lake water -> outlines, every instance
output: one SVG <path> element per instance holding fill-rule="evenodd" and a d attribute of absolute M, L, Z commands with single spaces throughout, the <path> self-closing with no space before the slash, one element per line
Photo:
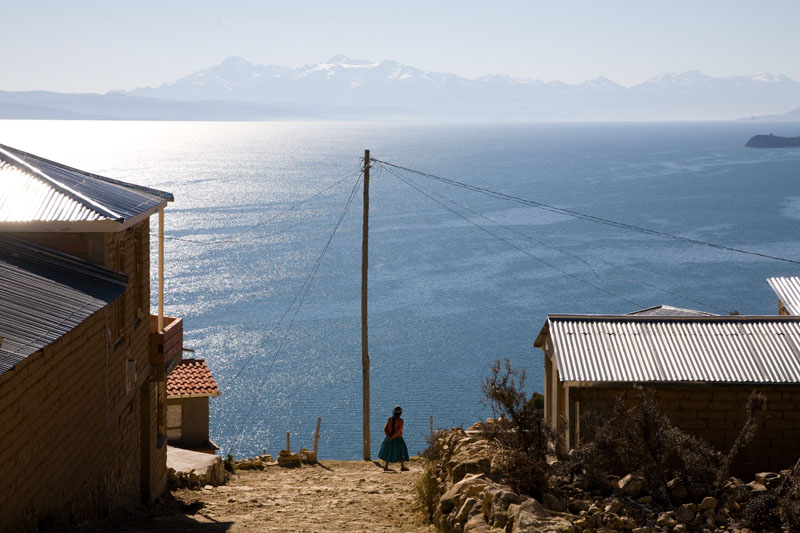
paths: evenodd
<path fill-rule="evenodd" d="M 800 150 L 755 150 L 742 147 L 753 133 L 799 134 L 800 125 L 739 123 L 687 124 L 564 124 L 530 125 L 377 123 L 228 123 L 0 121 L 0 142 L 95 173 L 173 192 L 177 201 L 166 210 L 166 312 L 185 319 L 185 345 L 208 362 L 224 395 L 211 401 L 211 439 L 238 456 L 266 451 L 276 455 L 290 430 L 294 449 L 310 446 L 317 417 L 322 417 L 321 458 L 355 459 L 361 457 L 361 358 L 360 337 L 361 189 L 333 239 L 305 296 L 300 291 L 329 237 L 359 174 L 364 148 L 379 159 L 516 196 L 674 234 L 797 260 L 800 256 Z M 548 313 L 621 313 L 662 304 L 721 313 L 774 314 L 777 300 L 764 280 L 767 276 L 800 275 L 798 265 L 647 236 L 550 213 L 404 173 L 462 216 L 454 214 L 378 167 L 371 178 L 370 249 L 371 454 L 378 455 L 383 425 L 395 404 L 403 405 L 409 451 L 422 451 L 430 415 L 438 428 L 470 424 L 491 414 L 482 401 L 480 384 L 494 360 L 506 357 L 529 374 L 529 391 L 542 389 L 542 353 L 532 345 Z M 298 202 L 331 185 L 331 189 L 303 203 Z"/>

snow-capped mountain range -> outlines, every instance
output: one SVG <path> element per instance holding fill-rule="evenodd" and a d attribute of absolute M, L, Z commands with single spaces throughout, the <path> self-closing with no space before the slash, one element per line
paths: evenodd
<path fill-rule="evenodd" d="M 768 113 L 781 113 L 800 105 L 800 83 L 785 76 L 762 75 L 716 78 L 697 71 L 664 74 L 630 87 L 625 87 L 603 76 L 574 85 L 513 77 L 499 74 L 469 79 L 451 73 L 432 72 L 386 60 L 378 62 L 350 58 L 340 55 L 319 63 L 295 68 L 273 65 L 256 65 L 237 57 L 230 57 L 219 64 L 158 87 L 137 88 L 124 94 L 186 101 L 209 100 L 242 101 L 265 104 L 283 103 L 402 109 L 409 114 L 447 117 L 564 120 L 590 120 L 729 119 Z"/>
<path fill-rule="evenodd" d="M 136 118 L 237 120 L 407 118 L 500 120 L 513 121 L 603 120 L 608 121 L 681 120 L 726 120 L 763 115 L 779 115 L 800 106 L 800 83 L 782 75 L 713 77 L 698 71 L 666 73 L 627 88 L 603 76 L 577 84 L 518 78 L 496 73 L 471 80 L 451 73 L 432 72 L 386 60 L 378 62 L 350 58 L 340 55 L 318 63 L 295 68 L 276 65 L 256 65 L 238 57 L 229 57 L 220 63 L 161 86 L 109 92 L 105 95 L 71 95 L 37 92 L 0 92 L 0 117 L 27 118 Z"/>

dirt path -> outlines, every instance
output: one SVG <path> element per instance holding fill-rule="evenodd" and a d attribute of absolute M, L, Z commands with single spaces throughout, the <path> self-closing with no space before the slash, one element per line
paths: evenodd
<path fill-rule="evenodd" d="M 391 472 L 385 472 L 374 463 L 361 461 L 322 461 L 322 465 L 306 466 L 295 469 L 271 467 L 264 471 L 243 471 L 233 476 L 225 486 L 199 490 L 177 489 L 158 506 L 133 522 L 129 521 L 118 530 L 127 533 L 146 531 L 166 532 L 191 531 L 208 533 L 225 532 L 399 532 L 434 532 L 433 528 L 422 524 L 420 512 L 414 507 L 414 483 L 422 468 L 419 463 L 411 462 L 409 472 L 400 472 L 397 464 Z"/>

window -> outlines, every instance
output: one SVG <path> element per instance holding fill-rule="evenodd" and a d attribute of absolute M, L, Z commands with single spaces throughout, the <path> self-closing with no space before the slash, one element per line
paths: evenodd
<path fill-rule="evenodd" d="M 169 440 L 178 440 L 182 438 L 182 405 L 178 404 L 167 405 L 167 436 Z"/>

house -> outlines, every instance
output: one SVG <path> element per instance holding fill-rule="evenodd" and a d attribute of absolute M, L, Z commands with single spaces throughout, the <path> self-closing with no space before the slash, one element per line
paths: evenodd
<path fill-rule="evenodd" d="M 619 396 L 632 404 L 643 387 L 653 389 L 662 410 L 681 429 L 705 439 L 720 450 L 729 450 L 745 419 L 745 401 L 755 388 L 766 394 L 768 412 L 765 427 L 735 467 L 742 473 L 756 468 L 777 470 L 793 466 L 800 454 L 797 444 L 800 440 L 800 316 L 719 316 L 688 310 L 676 310 L 663 314 L 665 307 L 626 315 L 549 315 L 534 344 L 545 353 L 545 419 L 564 437 L 569 448 L 581 441 L 581 424 L 589 411 L 601 414 L 610 410 Z"/>
<path fill-rule="evenodd" d="M 773 277 L 766 280 L 778 297 L 778 311 L 780 315 L 787 315 L 800 316 L 800 277 Z"/>
<path fill-rule="evenodd" d="M 117 181 L 62 165 L 0 144 L 0 338 L 0 495 L 0 531 L 39 524 L 58 524 L 98 512 L 150 501 L 162 493 L 166 485 L 166 363 L 180 358 L 182 348 L 182 320 L 163 316 L 163 214 L 172 194 Z M 150 216 L 159 215 L 159 315 L 150 317 Z"/>
<path fill-rule="evenodd" d="M 214 454 L 219 447 L 209 439 L 209 398 L 221 395 L 210 369 L 202 359 L 184 359 L 167 375 L 167 435 L 170 445 Z"/>

